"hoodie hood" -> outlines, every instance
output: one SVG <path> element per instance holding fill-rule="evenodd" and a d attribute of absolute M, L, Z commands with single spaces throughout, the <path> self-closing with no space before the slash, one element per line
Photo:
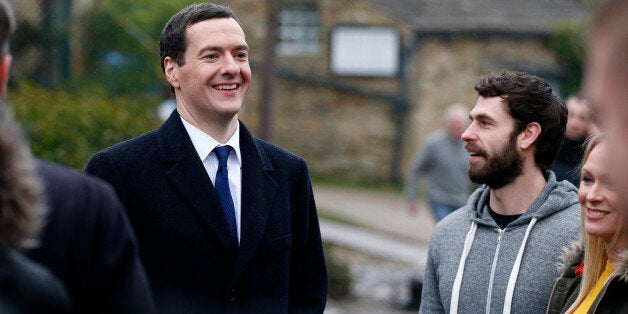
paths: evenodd
<path fill-rule="evenodd" d="M 577 203 L 577 190 L 574 185 L 566 181 L 557 182 L 555 174 L 549 170 L 545 172 L 545 176 L 547 183 L 537 198 L 528 209 L 528 210 L 513 222 L 512 225 L 528 224 L 532 219 L 541 220 L 544 218 L 571 206 Z M 490 187 L 483 185 L 470 196 L 466 206 L 472 208 L 469 212 L 471 216 L 470 219 L 474 220 L 478 223 L 496 227 L 497 226 L 487 209 L 486 209 L 490 193 Z"/>

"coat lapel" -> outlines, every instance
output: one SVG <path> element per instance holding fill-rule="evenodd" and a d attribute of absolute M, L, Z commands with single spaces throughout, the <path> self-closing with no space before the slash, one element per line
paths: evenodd
<path fill-rule="evenodd" d="M 176 110 L 159 130 L 159 145 L 161 149 L 161 159 L 163 164 L 170 169 L 166 171 L 167 178 L 172 184 L 192 210 L 196 211 L 205 224 L 235 260 L 237 253 L 237 248 L 229 230 L 217 194 L 189 137 Z"/>
<path fill-rule="evenodd" d="M 273 205 L 276 188 L 276 184 L 272 177 L 273 169 L 271 164 L 265 152 L 258 145 L 253 137 L 245 126 L 240 122 L 240 144 L 242 160 L 242 199 L 241 238 L 239 252 L 231 285 L 234 285 L 242 272 L 256 252 L 265 230 L 267 224 L 269 213 Z"/>

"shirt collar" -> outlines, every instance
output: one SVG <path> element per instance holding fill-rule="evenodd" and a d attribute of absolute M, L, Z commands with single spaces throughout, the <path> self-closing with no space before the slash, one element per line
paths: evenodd
<path fill-rule="evenodd" d="M 221 145 L 219 142 L 190 123 L 186 121 L 182 116 L 181 120 L 191 140 L 193 145 L 202 161 L 206 159 L 211 152 L 212 152 L 214 148 Z M 239 142 L 239 123 L 238 123 L 235 131 L 231 138 L 224 144 L 231 146 L 235 152 L 239 164 L 241 164 L 241 158 Z"/>

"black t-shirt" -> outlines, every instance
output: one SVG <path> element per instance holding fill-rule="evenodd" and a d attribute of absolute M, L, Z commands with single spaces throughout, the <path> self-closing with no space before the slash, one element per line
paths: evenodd
<path fill-rule="evenodd" d="M 484 206 L 488 208 L 489 212 L 493 219 L 499 227 L 501 229 L 503 229 L 520 216 L 521 216 L 521 214 L 511 215 L 505 215 L 499 214 L 492 210 L 488 204 Z"/>

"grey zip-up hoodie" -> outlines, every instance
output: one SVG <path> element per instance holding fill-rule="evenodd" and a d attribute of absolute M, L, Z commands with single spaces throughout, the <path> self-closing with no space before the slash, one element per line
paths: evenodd
<path fill-rule="evenodd" d="M 449 215 L 437 224 L 430 241 L 427 264 L 424 278 L 420 313 L 545 313 L 554 281 L 560 274 L 555 265 L 559 262 L 561 249 L 579 238 L 580 212 L 576 188 L 566 181 L 557 182 L 553 172 L 546 171 L 547 184 L 527 211 L 503 229 L 499 228 L 488 211 L 489 188 L 485 185 L 476 190 L 470 197 L 466 205 Z"/>

